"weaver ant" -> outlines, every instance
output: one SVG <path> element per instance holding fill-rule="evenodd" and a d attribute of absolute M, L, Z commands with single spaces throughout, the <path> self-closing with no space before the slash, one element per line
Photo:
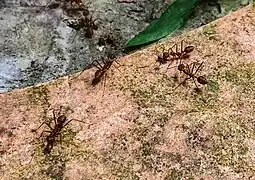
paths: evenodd
<path fill-rule="evenodd" d="M 115 56 L 116 55 L 110 54 L 108 54 L 107 59 L 106 61 L 103 57 L 102 59 L 103 65 L 100 64 L 98 60 L 95 60 L 90 64 L 94 66 L 99 70 L 96 70 L 94 77 L 92 81 L 92 85 L 94 86 L 98 84 L 100 81 L 101 83 L 102 78 L 105 77 L 104 79 L 104 83 L 105 83 L 107 74 L 107 71 L 110 69 L 114 62 L 116 62 L 117 63 L 115 59 L 114 60 Z M 79 74 L 80 76 L 86 69 L 86 68 Z"/>
<path fill-rule="evenodd" d="M 83 12 L 84 18 L 81 19 L 83 25 L 86 27 L 85 32 L 85 37 L 89 38 L 93 38 L 92 37 L 94 33 L 94 30 L 96 30 L 99 28 L 95 25 L 95 21 L 98 19 L 93 19 L 95 20 L 92 19 L 93 15 L 93 13 L 89 18 L 89 13 L 87 12 Z"/>
<path fill-rule="evenodd" d="M 164 64 L 168 62 L 166 61 L 171 61 L 167 68 L 171 65 L 174 60 L 176 60 L 180 59 L 180 60 L 189 58 L 190 57 L 190 53 L 195 49 L 195 47 L 190 45 L 184 48 L 183 44 L 184 40 L 182 40 L 181 43 L 180 51 L 178 51 L 178 46 L 179 45 L 175 44 L 167 50 L 166 50 L 164 46 L 160 46 L 162 47 L 162 53 L 161 55 L 157 55 L 157 60 L 155 60 L 161 64 Z M 175 51 L 173 51 L 173 49 L 175 46 Z"/>
<path fill-rule="evenodd" d="M 179 45 L 175 44 L 168 50 L 172 51 L 169 53 L 172 57 L 173 56 L 174 59 L 186 59 L 190 57 L 190 53 L 195 49 L 195 47 L 191 45 L 187 46 L 184 48 L 183 44 L 184 40 L 181 41 L 180 51 L 178 51 L 178 46 Z M 176 49 L 174 53 L 173 48 L 176 47 Z"/>
<path fill-rule="evenodd" d="M 163 64 L 167 63 L 168 60 L 169 62 L 170 58 L 170 52 L 169 54 L 170 49 L 169 49 L 166 51 L 165 47 L 162 45 L 160 46 L 161 50 L 162 50 L 160 55 L 157 54 L 157 60 L 155 60 L 161 64 Z"/>
<path fill-rule="evenodd" d="M 197 73 L 200 69 L 201 71 L 202 66 L 204 62 L 201 63 L 195 71 L 194 73 L 195 66 L 196 62 L 192 63 L 189 65 L 193 65 L 191 69 L 188 64 L 182 64 L 184 63 L 179 64 L 177 69 L 181 72 L 182 72 L 186 75 L 189 77 L 186 77 L 181 83 L 180 82 L 178 86 L 174 88 L 174 90 L 178 88 L 181 84 L 184 84 L 187 80 L 192 79 L 195 84 L 197 89 L 199 89 L 198 84 L 197 86 L 196 79 L 198 83 L 204 85 L 208 83 L 208 81 L 205 76 L 196 76 Z"/>
<path fill-rule="evenodd" d="M 36 129 L 32 130 L 32 132 L 36 132 L 39 128 L 40 129 L 45 123 L 50 130 L 44 130 L 41 134 L 39 138 L 41 138 L 44 132 L 45 133 L 49 133 L 46 137 L 46 144 L 44 148 L 44 154 L 50 154 L 50 153 L 52 149 L 54 144 L 55 144 L 57 136 L 59 135 L 61 141 L 61 133 L 62 129 L 68 125 L 71 121 L 76 121 L 84 123 L 85 122 L 75 119 L 73 119 L 67 120 L 67 118 L 65 114 L 60 114 L 63 107 L 64 106 L 61 106 L 56 116 L 56 113 L 54 109 L 53 112 L 53 117 L 54 125 L 52 128 L 51 123 L 52 122 L 44 122 Z M 67 109 L 66 110 L 66 114 L 68 110 L 74 111 L 69 108 Z"/>
<path fill-rule="evenodd" d="M 83 11 L 83 17 L 81 18 L 77 21 L 77 20 L 72 22 L 68 22 L 68 24 L 67 25 L 72 28 L 78 31 L 82 28 L 85 30 L 85 37 L 89 38 L 93 38 L 92 37 L 94 33 L 94 30 L 97 30 L 98 28 L 95 23 L 96 20 L 97 22 L 97 19 L 92 20 L 93 14 L 89 16 L 89 11 L 85 9 Z"/>

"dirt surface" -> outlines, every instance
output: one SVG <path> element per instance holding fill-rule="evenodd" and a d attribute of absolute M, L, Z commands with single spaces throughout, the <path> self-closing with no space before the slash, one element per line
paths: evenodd
<path fill-rule="evenodd" d="M 170 0 L 142 0 L 130 1 L 104 0 L 83 1 L 86 7 L 93 15 L 93 19 L 97 19 L 96 24 L 98 28 L 91 39 L 85 37 L 85 32 L 82 30 L 76 30 L 67 25 L 79 20 L 82 15 L 76 11 L 78 5 L 74 3 L 72 7 L 70 3 L 64 4 L 53 0 L 48 4 L 48 0 L 42 0 L 38 1 L 30 0 L 5 0 L 0 2 L 0 61 L 2 66 L 0 68 L 0 92 L 8 91 L 12 89 L 25 87 L 47 81 L 55 79 L 62 76 L 72 74 L 85 68 L 95 59 L 100 60 L 110 52 L 119 56 L 123 55 L 122 48 L 125 43 L 143 29 L 163 12 L 172 1 Z M 210 6 L 205 3 L 197 8 L 187 25 L 178 34 L 208 23 L 233 11 L 240 7 L 248 4 L 249 0 L 240 0 L 236 1 L 228 0 L 221 0 L 222 12 L 218 12 L 216 6 Z M 107 38 L 109 34 L 111 44 L 99 45 L 99 38 Z M 47 3 L 49 8 L 44 9 Z"/>
<path fill-rule="evenodd" d="M 64 77 L 52 82 L 8 93 L 0 94 L 0 101 L 2 105 L 0 111 L 0 177 L 5 180 L 12 179 L 77 179 L 168 179 L 255 179 L 255 124 L 254 120 L 255 84 L 255 43 L 255 7 L 249 6 L 238 11 L 225 18 L 184 35 L 174 38 L 162 45 L 169 47 L 184 39 L 186 43 L 195 46 L 195 50 L 187 62 L 204 62 L 204 68 L 197 74 L 206 76 L 209 84 L 201 86 L 201 92 L 196 92 L 194 82 L 190 81 L 184 86 L 176 87 L 184 78 L 183 74 L 178 73 L 176 68 L 166 69 L 168 64 L 158 67 L 154 50 L 159 48 L 159 43 L 144 50 L 119 59 L 120 66 L 109 70 L 105 86 L 102 82 L 95 86 L 91 86 L 91 82 L 94 77 L 95 69 L 86 70 L 83 74 Z M 46 133 L 39 138 L 42 131 L 47 130 L 47 125 L 35 132 L 31 130 L 38 128 L 42 122 L 47 122 L 49 118 L 53 118 L 52 109 L 57 109 L 61 106 L 70 107 L 73 111 L 65 114 L 68 120 L 72 118 L 83 121 L 84 123 L 73 121 L 65 127 L 61 133 L 61 141 L 57 138 L 50 154 L 44 154 L 44 150 L 47 140 Z"/>

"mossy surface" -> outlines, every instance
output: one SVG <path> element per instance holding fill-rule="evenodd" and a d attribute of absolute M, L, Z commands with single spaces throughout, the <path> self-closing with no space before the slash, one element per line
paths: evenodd
<path fill-rule="evenodd" d="M 216 31 L 216 24 L 211 23 L 211 24 L 208 25 L 204 27 L 201 33 L 200 34 L 205 36 L 209 38 L 209 40 L 215 39 L 215 36 L 217 32 Z"/>
<path fill-rule="evenodd" d="M 35 105 L 49 106 L 49 97 L 48 95 L 49 91 L 46 85 L 41 85 L 39 86 L 35 86 L 30 89 L 29 90 L 27 93 L 28 98 L 30 103 L 32 104 L 30 105 L 34 105 L 37 106 Z"/>

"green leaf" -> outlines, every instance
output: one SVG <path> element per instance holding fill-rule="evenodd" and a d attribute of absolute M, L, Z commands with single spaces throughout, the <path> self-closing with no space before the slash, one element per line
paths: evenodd
<path fill-rule="evenodd" d="M 136 46 L 148 43 L 154 41 L 155 41 L 168 35 L 172 33 L 184 25 L 188 17 L 196 6 L 197 6 L 200 0 L 176 0 L 175 2 L 170 5 L 167 9 L 161 16 L 159 19 L 153 21 L 145 30 L 141 32 L 127 43 L 125 48 L 129 48 L 133 46 Z"/>

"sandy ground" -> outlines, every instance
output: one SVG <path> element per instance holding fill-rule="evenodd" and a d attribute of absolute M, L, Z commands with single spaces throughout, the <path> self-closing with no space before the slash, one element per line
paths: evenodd
<path fill-rule="evenodd" d="M 161 44 L 157 44 L 146 49 L 124 57 L 117 60 L 121 65 L 115 64 L 108 72 L 105 87 L 102 82 L 95 86 L 90 85 L 96 69 L 87 70 L 81 75 L 67 76 L 51 82 L 8 93 L 0 94 L 1 107 L 0 112 L 0 177 L 5 180 L 12 179 L 78 179 L 166 179 L 255 179 L 255 123 L 254 119 L 255 87 L 255 40 L 255 7 L 249 6 L 208 25 L 184 35 L 175 38 L 162 44 L 167 48 L 184 40 L 188 44 L 195 46 L 190 58 L 187 62 L 204 62 L 204 68 L 197 74 L 206 76 L 209 84 L 201 86 L 201 92 L 196 92 L 194 83 L 189 80 L 185 86 L 174 89 L 184 78 L 183 73 L 178 73 L 176 68 L 166 69 L 168 64 L 159 67 L 155 61 L 157 57 L 154 52 Z M 47 133 L 39 139 L 40 133 L 48 128 L 44 126 L 36 132 L 31 132 L 42 123 L 52 119 L 52 109 L 57 109 L 61 106 L 69 107 L 74 111 L 63 113 L 68 119 L 75 118 L 85 123 L 73 121 L 65 127 L 61 133 L 61 143 L 58 136 L 50 154 L 46 155 L 42 152 L 45 147 Z"/>

